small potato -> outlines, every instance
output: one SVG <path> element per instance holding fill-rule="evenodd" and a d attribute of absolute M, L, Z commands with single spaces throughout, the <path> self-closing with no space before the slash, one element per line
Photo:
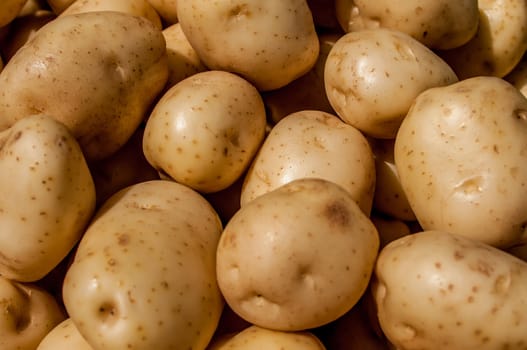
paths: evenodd
<path fill-rule="evenodd" d="M 58 17 L 45 25 L 15 54 L 0 73 L 0 130 L 6 129 L 18 120 L 32 114 L 41 113 L 50 115 L 66 125 L 78 141 L 88 161 L 106 158 L 123 146 L 146 116 L 151 104 L 164 87 L 168 74 L 166 58 L 166 46 L 162 31 L 145 18 L 114 11 L 100 11 Z"/>
<path fill-rule="evenodd" d="M 518 88 L 523 95 L 527 98 L 527 55 L 523 60 L 518 63 L 515 67 L 508 75 L 503 78 L 509 82 L 517 88 Z"/>
<path fill-rule="evenodd" d="M 382 249 L 377 260 L 373 288 L 380 324 L 387 338 L 400 350 L 422 350 L 455 349 L 472 350 L 523 349 L 527 348 L 527 320 L 523 311 L 527 302 L 527 263 L 505 252 L 480 242 L 443 231 L 424 231 L 395 240 Z"/>
<path fill-rule="evenodd" d="M 527 213 L 524 209 L 527 205 L 527 121 L 527 99 L 513 86 L 501 78 L 482 76 L 467 79 L 445 87 L 432 88 L 420 94 L 403 122 L 395 140 L 394 152 L 395 162 L 401 185 L 418 220 L 424 230 L 442 230 L 460 234 L 491 245 L 504 248 L 520 242 L 527 238 Z"/>
<path fill-rule="evenodd" d="M 297 331 L 321 326 L 335 320 L 347 312 L 355 305 L 367 288 L 379 246 L 379 238 L 375 227 L 346 190 L 330 181 L 313 178 L 303 178 L 288 183 L 247 203 L 228 222 L 221 236 L 217 251 L 217 277 L 219 286 L 227 303 L 237 314 L 254 325 L 276 330 Z"/>
<path fill-rule="evenodd" d="M 95 206 L 95 190 L 91 174 L 78 144 L 65 126 L 51 117 L 43 115 L 34 115 L 20 120 L 10 128 L 0 132 L 0 175 L 0 252 L 0 275 L 15 280 L 26 282 L 39 280 L 52 270 L 69 252 L 80 238 L 93 213 Z"/>
<path fill-rule="evenodd" d="M 211 2 L 194 0 L 186 0 L 177 2 L 178 18 L 184 33 L 206 66 L 215 70 L 224 70 L 239 74 L 251 82 L 261 91 L 273 90 L 284 86 L 306 73 L 315 65 L 319 52 L 319 44 L 310 10 L 305 0 L 269 0 L 265 1 L 255 0 L 224 0 Z"/>
<path fill-rule="evenodd" d="M 302 332 L 286 332 L 267 329 L 256 326 L 251 326 L 225 340 L 222 340 L 217 343 L 212 343 L 206 350 L 286 350 L 324 350 L 326 349 L 319 339 L 311 332 L 306 331 Z"/>
<path fill-rule="evenodd" d="M 18 15 L 24 6 L 27 0 L 3 0 L 0 4 L 0 27 L 3 27 L 11 23 Z"/>
<path fill-rule="evenodd" d="M 82 336 L 70 318 L 67 318 L 59 324 L 54 327 L 42 340 L 36 349 L 37 350 L 93 350 L 93 348 Z"/>
<path fill-rule="evenodd" d="M 462 46 L 452 49 L 437 52 L 452 68 L 460 79 L 478 76 L 492 76 L 503 77 L 510 72 L 521 59 L 527 49 L 527 2 L 523 0 L 478 0 L 478 5 L 480 16 L 478 31 L 472 39 Z"/>
<path fill-rule="evenodd" d="M 368 216 L 371 210 L 375 185 L 375 167 L 373 155 L 367 140 L 357 129 L 345 123 L 334 115 L 320 111 L 308 110 L 293 113 L 285 117 L 277 124 L 271 130 L 260 149 L 245 177 L 240 199 L 241 207 L 259 196 L 275 189 L 293 180 L 308 177 L 317 177 L 332 181 L 346 189 Z"/>
<path fill-rule="evenodd" d="M 234 74 L 223 71 L 206 71 L 189 77 L 169 89 L 156 104 L 146 123 L 143 141 L 143 148 L 146 159 L 155 168 L 171 179 L 204 193 L 220 191 L 232 185 L 245 171 L 257 151 L 265 136 L 266 118 L 264 105 L 260 95 L 254 86 L 244 79 Z"/>
<path fill-rule="evenodd" d="M 151 5 L 148 0 L 113 0 L 109 1 L 93 0 L 75 0 L 68 8 L 61 12 L 60 16 L 89 12 L 102 11 L 117 11 L 143 17 L 151 21 L 153 25 L 161 30 L 162 26 L 161 20 L 157 12 Z"/>
<path fill-rule="evenodd" d="M 58 324 L 66 317 L 64 312 L 57 302 L 49 293 L 42 289 L 31 284 L 25 284 L 14 282 L 0 276 L 0 348 L 7 350 L 34 350 L 43 338 Z"/>
<path fill-rule="evenodd" d="M 415 39 L 406 34 L 394 30 L 380 29 L 362 30 L 345 34 L 335 43 L 326 60 L 324 76 L 326 93 L 330 103 L 340 118 L 370 136 L 377 138 L 394 138 L 398 128 L 416 96 L 430 87 L 445 86 L 457 81 L 457 77 L 449 66 L 431 50 Z"/>
<path fill-rule="evenodd" d="M 428 47 L 435 49 L 448 49 L 458 47 L 469 41 L 475 34 L 478 28 L 479 21 L 478 0 L 415 0 L 400 2 L 385 0 L 370 1 L 366 0 L 335 0 L 336 16 L 343 30 L 347 32 L 378 28 L 386 28 L 399 31 L 411 36 Z"/>
<path fill-rule="evenodd" d="M 187 187 L 172 181 L 162 180 L 152 180 L 127 187 L 109 198 L 97 213 L 80 242 L 73 261 L 66 274 L 63 285 L 63 299 L 67 312 L 80 333 L 94 349 L 130 349 L 141 350 L 164 349 L 204 349 L 211 339 L 216 328 L 223 308 L 223 300 L 216 281 L 215 266 L 216 249 L 222 229 L 218 215 L 206 200 L 196 192 Z"/>

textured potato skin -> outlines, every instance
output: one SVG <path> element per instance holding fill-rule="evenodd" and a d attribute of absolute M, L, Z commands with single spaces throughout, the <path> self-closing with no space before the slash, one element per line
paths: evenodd
<path fill-rule="evenodd" d="M 146 19 L 123 13 L 107 11 L 103 12 L 91 12 L 60 17 L 48 23 L 24 46 L 15 54 L 0 73 L 0 130 L 7 128 L 17 120 L 31 114 L 42 113 L 50 115 L 65 124 L 77 139 L 88 159 L 102 159 L 112 154 L 126 142 L 143 119 L 148 108 L 165 84 L 168 74 L 165 41 L 161 31 Z"/>

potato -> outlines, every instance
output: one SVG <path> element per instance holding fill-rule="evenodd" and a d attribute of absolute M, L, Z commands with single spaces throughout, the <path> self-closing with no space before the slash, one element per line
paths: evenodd
<path fill-rule="evenodd" d="M 249 165 L 265 136 L 266 119 L 265 110 L 262 99 L 255 87 L 243 78 L 225 71 L 206 71 L 189 77 L 169 89 L 156 104 L 147 121 L 143 139 L 143 148 L 146 159 L 155 168 L 172 179 L 204 193 L 220 191 L 230 186 L 240 177 Z"/>
<path fill-rule="evenodd" d="M 471 77 L 492 75 L 491 76 L 503 77 L 510 72 L 521 59 L 527 48 L 527 2 L 523 0 L 479 0 L 478 5 L 480 16 L 478 31 L 470 41 L 463 45 L 454 49 L 437 52 L 453 69 L 461 80 Z"/>
<path fill-rule="evenodd" d="M 168 75 L 165 42 L 161 31 L 146 19 L 119 12 L 101 11 L 59 17 L 43 26 L 24 47 L 19 50 L 6 65 L 0 74 L 0 130 L 5 129 L 21 118 L 31 114 L 41 113 L 51 115 L 66 125 L 77 139 L 88 161 L 104 158 L 114 153 L 127 141 L 144 118 L 150 105 L 164 86 Z"/>
<path fill-rule="evenodd" d="M 466 79 L 446 87 L 432 88 L 420 94 L 403 122 L 395 140 L 394 152 L 395 162 L 401 185 L 418 220 L 424 230 L 443 230 L 455 233 L 502 248 L 513 245 L 526 238 L 527 212 L 521 209 L 527 206 L 527 127 L 527 100 L 518 90 L 501 78 L 485 76 Z"/>
<path fill-rule="evenodd" d="M 522 94 L 527 98 L 527 56 L 521 61 L 520 61 L 510 73 L 503 78 L 512 84 L 519 89 Z"/>
<path fill-rule="evenodd" d="M 378 258 L 375 273 L 377 280 L 373 288 L 381 327 L 388 338 L 399 350 L 456 349 L 472 350 L 501 349 L 526 349 L 527 343 L 526 320 L 522 311 L 527 303 L 527 264 L 507 253 L 480 242 L 444 231 L 424 231 L 395 240 L 384 248 Z"/>
<path fill-rule="evenodd" d="M 273 90 L 284 86 L 306 73 L 315 65 L 319 52 L 319 44 L 311 13 L 305 0 L 270 0 L 263 2 L 258 0 L 242 1 L 220 1 L 210 2 L 191 0 L 177 2 L 178 18 L 184 33 L 206 66 L 214 70 L 225 70 L 241 75 L 252 83 L 261 91 Z"/>
<path fill-rule="evenodd" d="M 164 28 L 162 32 L 166 42 L 169 74 L 165 89 L 167 89 L 184 79 L 189 77 L 194 74 L 206 71 L 207 67 L 202 62 L 197 53 L 191 45 L 183 32 L 179 23 L 177 23 Z"/>
<path fill-rule="evenodd" d="M 276 330 L 297 331 L 321 326 L 335 320 L 347 312 L 355 305 L 367 288 L 379 246 L 379 238 L 375 227 L 346 190 L 331 181 L 314 178 L 304 178 L 292 181 L 245 204 L 228 222 L 221 236 L 217 251 L 217 277 L 219 286 L 227 303 L 237 314 L 254 325 Z"/>
<path fill-rule="evenodd" d="M 12 281 L 0 276 L 0 335 L 0 348 L 8 350 L 34 350 L 40 342 L 46 335 L 50 331 L 65 318 L 65 314 L 55 299 L 48 293 L 44 290 L 31 284 L 23 284 Z"/>
<path fill-rule="evenodd" d="M 293 180 L 306 177 L 317 177 L 332 181 L 338 184 L 348 191 L 367 216 L 371 211 L 375 181 L 375 167 L 372 151 L 365 137 L 355 128 L 343 122 L 334 115 L 320 111 L 306 110 L 293 113 L 285 117 L 273 127 L 265 140 L 245 177 L 240 198 L 241 206 L 270 191 Z"/>
<path fill-rule="evenodd" d="M 149 2 L 155 9 L 165 22 L 169 25 L 173 24 L 178 23 L 177 8 L 177 0 L 148 0 Z"/>
<path fill-rule="evenodd" d="M 11 21 L 15 19 L 20 12 L 24 6 L 27 0 L 2 0 L 0 7 L 0 27 L 3 27 L 11 23 Z"/>
<path fill-rule="evenodd" d="M 99 210 L 81 240 L 73 261 L 66 274 L 63 286 L 63 299 L 67 312 L 80 333 L 94 349 L 204 349 L 212 337 L 222 311 L 223 300 L 216 281 L 215 268 L 216 248 L 222 228 L 217 214 L 206 200 L 196 192 L 185 186 L 172 181 L 162 180 L 152 180 L 127 187 L 109 198 Z"/>
<path fill-rule="evenodd" d="M 143 17 L 151 21 L 153 25 L 161 30 L 162 26 L 161 20 L 157 12 L 151 5 L 148 0 L 113 0 L 109 1 L 95 0 L 75 0 L 68 8 L 61 12 L 60 16 L 89 12 L 102 11 L 117 11 Z"/>
<path fill-rule="evenodd" d="M 394 138 L 398 128 L 414 99 L 419 93 L 431 87 L 448 85 L 457 81 L 457 77 L 449 66 L 431 50 L 409 35 L 394 30 L 380 29 L 363 30 L 347 33 L 335 43 L 326 60 L 324 76 L 326 92 L 330 103 L 340 118 L 370 136 L 377 138 Z"/>
<path fill-rule="evenodd" d="M 80 334 L 74 323 L 72 322 L 71 318 L 67 318 L 51 330 L 42 340 L 39 344 L 36 350 L 73 350 L 71 349 L 80 350 L 93 350 L 93 348 Z"/>
<path fill-rule="evenodd" d="M 20 120 L 10 128 L 0 132 L 0 168 L 4 170 L 0 172 L 0 256 L 0 275 L 15 280 L 27 282 L 38 280 L 52 270 L 68 253 L 81 237 L 88 222 L 91 218 L 95 204 L 95 191 L 93 181 L 85 160 L 78 144 L 65 126 L 51 117 L 43 115 L 34 115 Z"/>
<path fill-rule="evenodd" d="M 439 1 L 417 0 L 401 2 L 388 1 L 346 0 L 335 0 L 336 16 L 343 30 L 347 32 L 357 31 L 365 29 L 386 28 L 396 30 L 408 34 L 428 47 L 435 49 L 448 49 L 458 47 L 469 41 L 475 34 L 478 28 L 479 21 L 478 0 L 445 0 Z"/>
<path fill-rule="evenodd" d="M 302 332 L 286 332 L 267 329 L 256 326 L 252 326 L 234 335 L 229 339 L 218 344 L 213 343 L 206 350 L 259 350 L 263 349 L 270 350 L 324 350 L 326 349 L 317 337 L 311 332 L 306 331 Z"/>

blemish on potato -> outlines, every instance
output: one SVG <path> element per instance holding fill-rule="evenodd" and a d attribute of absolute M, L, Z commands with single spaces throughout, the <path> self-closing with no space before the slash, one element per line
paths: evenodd
<path fill-rule="evenodd" d="M 117 237 L 118 243 L 121 246 L 125 246 L 129 244 L 130 242 L 130 238 L 128 234 L 122 233 L 124 234 L 121 234 Z"/>
<path fill-rule="evenodd" d="M 324 217 L 327 218 L 330 223 L 335 224 L 339 226 L 345 226 L 349 224 L 351 219 L 351 214 L 346 205 L 339 201 L 334 201 L 325 206 L 323 213 Z"/>

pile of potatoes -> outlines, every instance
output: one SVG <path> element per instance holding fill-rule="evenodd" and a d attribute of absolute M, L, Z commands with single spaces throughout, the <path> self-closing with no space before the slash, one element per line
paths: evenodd
<path fill-rule="evenodd" d="M 415 0 L 403 1 L 327 0 L 209 1 L 187 0 L 3 0 L 0 9 L 0 350 L 122 349 L 421 350 L 527 349 L 527 2 L 523 0 Z"/>

